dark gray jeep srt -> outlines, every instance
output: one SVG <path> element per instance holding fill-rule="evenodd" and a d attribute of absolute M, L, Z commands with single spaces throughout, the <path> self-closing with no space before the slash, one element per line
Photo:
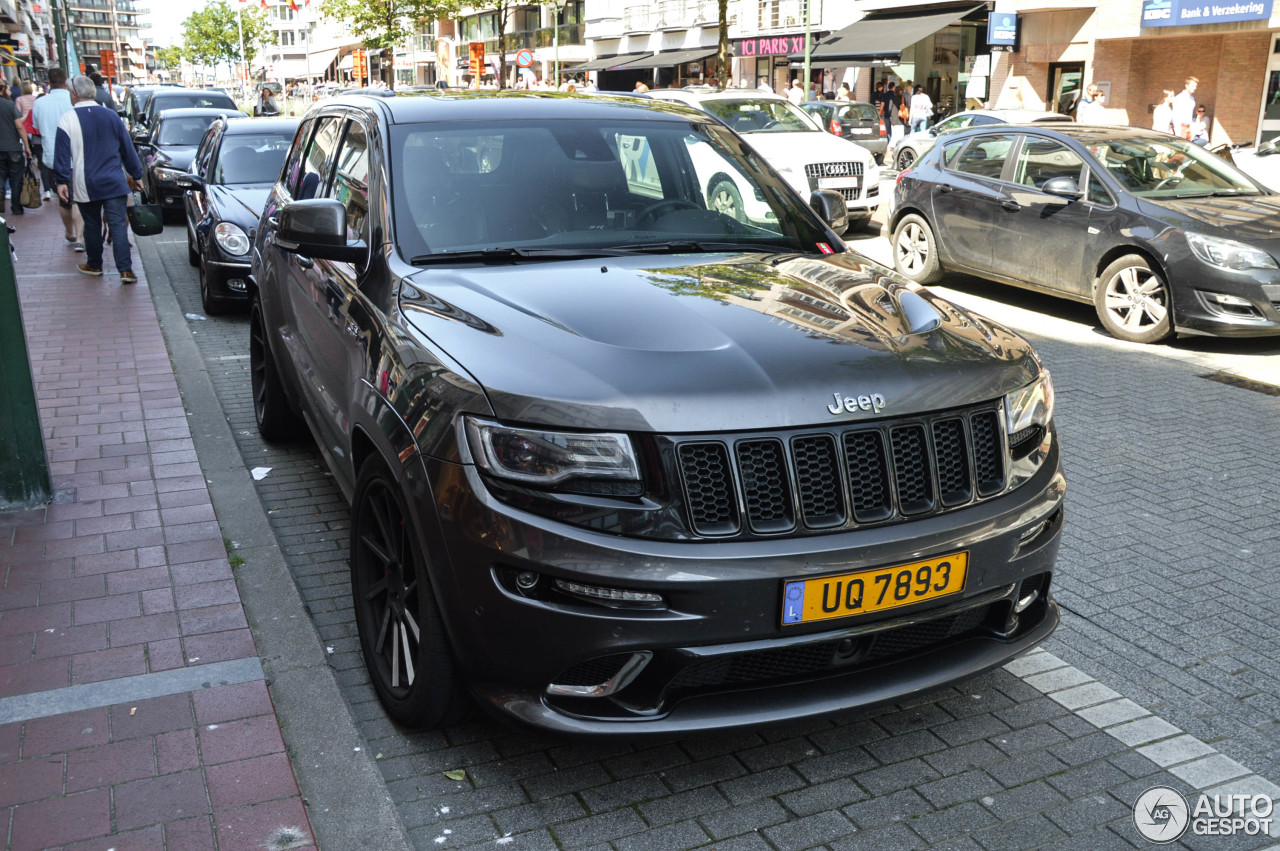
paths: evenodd
<path fill-rule="evenodd" d="M 256 418 L 265 437 L 291 438 L 304 421 L 353 507 L 350 563 L 355 617 L 373 683 L 392 719 L 413 727 L 450 723 L 474 698 L 493 713 L 552 734 L 673 736 L 831 713 L 917 694 L 1002 663 L 1045 640 L 1059 620 L 1049 589 L 1063 520 L 1064 491 L 1049 375 L 1026 340 L 847 250 L 842 197 L 812 181 L 813 195 L 803 200 L 739 137 L 705 113 L 634 99 L 545 94 L 341 97 L 316 106 L 304 119 L 254 236 L 250 351 Z M 742 204 L 717 205 L 732 186 Z"/>

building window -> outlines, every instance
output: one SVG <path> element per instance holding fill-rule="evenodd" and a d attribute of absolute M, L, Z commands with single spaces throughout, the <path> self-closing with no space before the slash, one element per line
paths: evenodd
<path fill-rule="evenodd" d="M 280 35 L 279 44 L 281 46 L 291 46 L 295 45 L 295 32 L 291 31 L 282 31 L 278 34 Z"/>

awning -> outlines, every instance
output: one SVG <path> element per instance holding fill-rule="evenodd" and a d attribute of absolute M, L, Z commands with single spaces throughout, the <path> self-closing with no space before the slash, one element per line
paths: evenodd
<path fill-rule="evenodd" d="M 350 53 L 340 59 L 338 65 L 338 70 L 352 70 L 354 66 L 354 59 L 353 54 Z"/>
<path fill-rule="evenodd" d="M 644 58 L 651 56 L 651 53 L 645 52 L 644 53 L 626 54 L 594 59 L 578 66 L 562 69 L 566 73 L 574 73 L 586 71 L 607 70 L 616 70 Z"/>
<path fill-rule="evenodd" d="M 338 48 L 311 51 L 308 65 L 311 69 L 312 75 L 319 76 L 323 75 L 328 68 L 332 63 L 338 52 Z"/>
<path fill-rule="evenodd" d="M 869 14 L 862 19 L 832 34 L 815 45 L 811 52 L 810 65 L 817 68 L 897 64 L 904 49 L 950 25 L 976 10 L 986 7 L 982 5 L 959 8 L 944 12 L 913 13 L 896 11 Z M 789 55 L 789 61 L 803 63 L 805 57 L 803 53 Z"/>
<path fill-rule="evenodd" d="M 718 49 L 714 47 L 703 47 L 690 49 L 660 52 L 639 60 L 627 63 L 625 67 L 628 70 L 665 67 L 672 67 L 699 60 L 715 55 Z"/>

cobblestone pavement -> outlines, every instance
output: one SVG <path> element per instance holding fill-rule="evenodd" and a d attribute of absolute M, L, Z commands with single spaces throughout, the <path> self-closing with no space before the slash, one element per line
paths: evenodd
<path fill-rule="evenodd" d="M 537 738 L 486 720 L 424 734 L 402 733 L 383 716 L 364 672 L 347 597 L 347 507 L 313 445 L 267 446 L 255 433 L 249 389 L 245 316 L 189 321 L 248 468 L 271 467 L 257 489 L 352 708 L 415 843 L 420 848 L 460 847 L 645 849 L 954 848 L 1126 848 L 1145 844 L 1133 824 L 1133 801 L 1147 788 L 1164 783 L 1186 793 L 1215 788 L 1280 795 L 1266 779 L 1280 779 L 1280 634 L 1276 607 L 1280 539 L 1275 522 L 1279 398 L 1204 378 L 1203 352 L 1224 363 L 1280 353 L 1273 344 L 1208 342 L 1146 348 L 1120 344 L 1095 329 L 1090 310 L 1061 301 L 1018 295 L 968 279 L 947 279 L 945 292 L 1032 336 L 1056 380 L 1059 422 L 1069 480 L 1068 517 L 1055 587 L 1065 620 L 1046 650 L 961 685 L 894 706 L 807 724 L 661 744 L 569 744 Z M 186 262 L 182 228 L 170 226 L 157 242 L 183 310 L 200 314 L 196 275 Z M 1268 838 L 1187 836 L 1185 847 L 1212 849 L 1264 847 Z M 869 238 L 857 247 L 886 254 L 888 246 Z"/>

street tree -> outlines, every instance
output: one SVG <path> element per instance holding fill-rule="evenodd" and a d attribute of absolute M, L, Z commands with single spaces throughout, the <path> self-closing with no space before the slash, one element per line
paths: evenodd
<path fill-rule="evenodd" d="M 496 0 L 495 9 L 498 37 L 499 73 L 498 85 L 499 89 L 504 89 L 506 85 L 506 59 L 507 47 L 505 43 L 506 28 L 508 24 L 511 11 L 517 7 L 524 5 L 513 0 Z"/>
<path fill-rule="evenodd" d="M 220 62 L 226 62 L 231 69 L 240 61 L 251 61 L 266 36 L 268 27 L 266 13 L 259 8 L 245 4 L 241 5 L 239 27 L 236 10 L 225 0 L 215 0 L 187 17 L 183 22 L 184 38 L 183 58 L 194 63 L 213 66 Z M 241 31 L 243 35 L 244 55 L 241 54 Z"/>
<path fill-rule="evenodd" d="M 718 44 L 717 57 L 718 73 L 717 77 L 719 90 L 723 91 L 728 84 L 729 78 L 729 50 L 728 27 L 728 0 L 718 0 Z"/>
<path fill-rule="evenodd" d="M 366 49 L 383 49 L 383 81 L 389 86 L 394 86 L 394 48 L 415 35 L 423 22 L 452 17 L 464 6 L 464 0 L 325 0 L 321 6 L 321 14 L 329 19 L 345 23 Z"/>
<path fill-rule="evenodd" d="M 156 48 L 154 52 L 157 63 L 161 69 L 172 70 L 180 68 L 183 58 L 183 51 L 181 46 L 177 45 Z"/>

